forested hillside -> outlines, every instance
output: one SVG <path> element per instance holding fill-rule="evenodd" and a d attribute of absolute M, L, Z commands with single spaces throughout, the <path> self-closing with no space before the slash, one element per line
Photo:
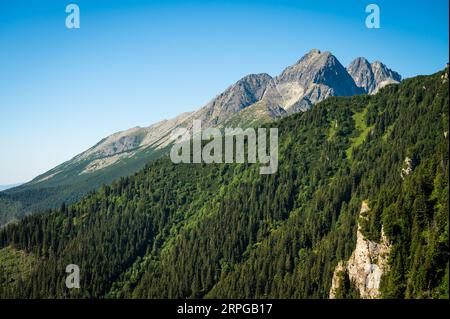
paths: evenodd
<path fill-rule="evenodd" d="M 449 244 L 448 231 L 449 101 L 447 68 L 444 72 L 404 80 L 401 84 L 386 86 L 375 96 L 331 97 L 306 111 L 267 125 L 279 128 L 279 169 L 275 175 L 259 175 L 259 164 L 172 164 L 168 157 L 152 162 L 133 176 L 120 179 L 89 194 L 77 203 L 29 217 L 0 231 L 0 297 L 50 298 L 96 297 L 101 298 L 242 298 L 328 298 L 334 270 L 339 261 L 348 259 L 355 247 L 357 223 L 361 222 L 364 235 L 374 241 L 379 241 L 382 227 L 390 243 L 389 270 L 381 279 L 381 296 L 392 298 L 448 298 Z M 64 286 L 67 264 L 78 264 L 81 270 L 81 289 L 68 289 Z M 362 201 L 367 201 L 372 209 L 365 220 L 357 220 Z M 339 295 L 346 297 L 357 297 L 350 282 Z M 10 276 L 13 266 L 23 270 Z"/>
<path fill-rule="evenodd" d="M 197 111 L 183 113 L 171 119 L 158 122 L 146 127 L 135 127 L 125 131 L 118 132 L 106 137 L 84 152 L 36 177 L 32 181 L 0 193 L 0 227 L 12 221 L 19 220 L 27 215 L 59 207 L 61 202 L 72 203 L 80 199 L 90 191 L 98 190 L 102 184 L 108 184 L 122 177 L 131 175 L 139 171 L 149 162 L 168 154 L 171 142 L 170 133 L 177 128 L 192 128 L 193 120 L 201 120 L 203 128 L 216 127 L 241 127 L 258 126 L 264 123 L 273 121 L 293 113 L 306 111 L 313 105 L 331 96 L 349 96 L 357 94 L 370 93 L 377 91 L 387 83 L 399 83 L 401 76 L 380 62 L 369 63 L 365 58 L 358 58 L 353 61 L 347 70 L 331 52 L 312 49 L 293 65 L 289 66 L 279 75 L 273 78 L 267 74 L 249 74 L 230 86 Z"/>
<path fill-rule="evenodd" d="M 41 212 L 50 208 L 58 207 L 63 201 L 70 202 L 74 202 L 80 199 L 90 191 L 99 189 L 103 184 L 108 184 L 121 177 L 131 175 L 145 166 L 150 161 L 161 157 L 167 153 L 166 149 L 157 150 L 149 148 L 140 152 L 132 158 L 125 158 L 104 169 L 100 172 L 96 171 L 88 174 L 79 174 L 90 164 L 89 160 L 80 161 L 74 164 L 69 162 L 63 163 L 45 174 L 37 177 L 33 181 L 5 191 L 0 192 L 0 228 L 9 222 L 19 220 L 28 215 Z"/>

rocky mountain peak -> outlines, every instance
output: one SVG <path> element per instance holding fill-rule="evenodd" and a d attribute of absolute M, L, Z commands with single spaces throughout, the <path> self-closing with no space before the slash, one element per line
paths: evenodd
<path fill-rule="evenodd" d="M 358 57 L 350 63 L 347 69 L 348 73 L 351 75 L 357 86 L 363 88 L 366 94 L 367 93 L 371 92 L 376 88 L 376 84 L 375 77 L 372 70 L 371 64 L 363 57 Z"/>
<path fill-rule="evenodd" d="M 321 55 L 322 52 L 318 49 L 313 49 L 311 50 L 298 60 L 296 64 L 300 64 L 303 63 L 308 60 L 318 56 Z"/>
<path fill-rule="evenodd" d="M 302 57 L 297 63 L 293 65 L 288 67 L 282 72 L 280 76 L 276 77 L 276 81 L 280 83 L 292 81 L 296 81 L 305 84 L 314 80 L 314 76 L 318 73 L 318 71 L 328 66 L 336 65 L 337 60 L 329 51 L 323 52 L 317 49 L 313 49 Z"/>
<path fill-rule="evenodd" d="M 233 114 L 238 112 L 250 105 L 255 103 L 261 99 L 269 85 L 273 83 L 272 77 L 267 74 L 264 73 L 260 74 L 252 74 L 244 77 L 228 88 L 222 93 L 217 96 L 205 106 L 195 113 L 196 118 L 202 120 L 203 124 L 207 126 L 212 126 L 217 125 L 230 118 Z"/>
<path fill-rule="evenodd" d="M 379 61 L 374 61 L 371 65 L 376 81 L 379 83 L 386 80 L 387 79 L 392 79 L 393 81 L 400 82 L 401 80 L 401 76 L 396 72 L 388 68 L 386 65 Z"/>
<path fill-rule="evenodd" d="M 308 109 L 314 104 L 332 95 L 341 96 L 349 96 L 357 94 L 364 93 L 362 89 L 358 88 L 352 78 L 335 56 L 328 51 L 323 52 L 317 49 L 313 49 L 305 55 L 295 64 L 285 69 L 279 76 L 275 78 L 276 88 L 276 92 L 279 96 L 279 105 L 291 113 Z M 270 91 L 272 99 L 276 94 Z"/>
<path fill-rule="evenodd" d="M 372 68 L 371 65 L 367 59 L 363 57 L 358 57 L 351 62 L 347 68 L 347 71 L 351 74 L 355 72 L 356 71 L 365 71 L 372 72 Z"/>
<path fill-rule="evenodd" d="M 365 93 L 374 94 L 385 85 L 393 83 L 397 83 L 401 81 L 401 76 L 396 72 L 390 69 L 385 65 L 379 61 L 374 61 L 373 63 L 369 63 L 366 58 L 360 57 L 351 62 L 347 69 L 348 73 L 349 73 L 355 82 L 357 86 L 363 89 Z"/>

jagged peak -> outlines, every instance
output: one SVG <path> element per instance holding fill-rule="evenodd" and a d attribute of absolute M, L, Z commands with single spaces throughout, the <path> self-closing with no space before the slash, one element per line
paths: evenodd
<path fill-rule="evenodd" d="M 265 73 L 258 73 L 256 74 L 249 74 L 245 76 L 236 82 L 235 84 L 257 80 L 268 81 L 272 80 L 272 78 L 269 74 Z"/>
<path fill-rule="evenodd" d="M 317 49 L 313 49 L 301 58 L 293 65 L 286 67 L 280 75 L 275 78 L 275 80 L 281 80 L 285 77 L 293 74 L 297 74 L 299 76 L 306 75 L 311 72 L 315 73 L 322 69 L 332 66 L 336 66 L 341 67 L 341 65 L 337 58 L 329 51 L 321 51 Z"/>
<path fill-rule="evenodd" d="M 243 77 L 241 80 L 249 78 L 272 78 L 269 74 L 265 73 L 251 73 L 253 74 L 249 74 Z"/>
<path fill-rule="evenodd" d="M 358 57 L 351 61 L 347 69 L 349 69 L 355 66 L 365 65 L 365 66 L 369 68 L 371 64 L 370 63 L 365 57 Z"/>
<path fill-rule="evenodd" d="M 312 49 L 298 60 L 294 66 L 296 65 L 303 64 L 306 62 L 313 60 L 317 60 L 322 59 L 325 61 L 330 58 L 333 58 L 337 60 L 330 51 L 322 51 L 318 49 Z"/>
<path fill-rule="evenodd" d="M 380 61 L 378 60 L 376 60 L 372 62 L 371 65 L 374 66 L 386 67 L 386 65 Z"/>
<path fill-rule="evenodd" d="M 311 49 L 308 53 L 304 54 L 297 62 L 297 64 L 300 63 L 305 60 L 311 57 L 316 56 L 321 54 L 321 51 L 318 49 Z"/>
<path fill-rule="evenodd" d="M 385 64 L 380 61 L 377 60 L 371 63 L 372 72 L 373 71 L 375 75 L 378 71 L 388 74 L 393 78 L 392 79 L 399 82 L 402 78 L 400 74 L 398 72 L 394 71 L 386 66 Z"/>
<path fill-rule="evenodd" d="M 387 84 L 392 83 L 397 83 L 401 81 L 401 77 L 400 74 L 388 68 L 385 64 L 378 60 L 376 60 L 371 63 L 364 57 L 358 57 L 351 62 L 347 68 L 347 72 L 351 75 L 357 86 L 363 88 L 366 93 L 375 94 L 381 88 Z"/>

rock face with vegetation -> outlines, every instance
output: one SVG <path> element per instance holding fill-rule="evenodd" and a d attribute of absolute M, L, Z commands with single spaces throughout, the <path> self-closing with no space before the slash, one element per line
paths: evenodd
<path fill-rule="evenodd" d="M 355 287 L 358 293 L 361 298 L 370 299 L 379 298 L 381 294 L 379 289 L 382 276 L 388 269 L 388 259 L 390 251 L 390 244 L 384 232 L 383 227 L 381 229 L 381 238 L 379 243 L 368 240 L 362 233 L 360 225 L 358 223 L 356 246 L 348 261 L 340 261 L 336 267 L 333 274 L 332 285 L 330 289 L 330 298 L 333 299 L 339 297 L 339 292 L 342 288 L 343 280 L 349 280 Z M 366 220 L 369 209 L 367 202 L 363 201 L 360 212 L 360 218 Z M 348 278 L 342 278 L 342 276 L 348 276 Z"/>
<path fill-rule="evenodd" d="M 336 292 L 335 298 L 357 298 L 370 295 L 385 298 L 449 298 L 449 142 L 444 133 L 449 131 L 449 86 L 442 80 L 448 77 L 448 69 L 436 74 L 406 79 L 399 84 L 386 86 L 378 94 L 347 97 L 330 97 L 314 105 L 310 110 L 284 117 L 265 126 L 279 128 L 279 168 L 275 175 L 259 175 L 259 164 L 174 164 L 166 157 L 151 162 L 133 175 L 115 180 L 69 205 L 29 216 L 0 230 L 0 263 L 7 259 L 9 272 L 21 263 L 29 269 L 25 278 L 14 277 L 0 278 L 0 298 L 322 298 L 329 298 L 336 266 L 343 261 L 341 270 L 348 272 Z M 67 289 L 64 284 L 67 264 L 77 264 L 80 268 L 80 289 Z M 403 180 L 400 175 L 406 157 L 412 160 L 413 169 Z M 360 217 L 362 201 L 370 203 L 370 208 Z"/>

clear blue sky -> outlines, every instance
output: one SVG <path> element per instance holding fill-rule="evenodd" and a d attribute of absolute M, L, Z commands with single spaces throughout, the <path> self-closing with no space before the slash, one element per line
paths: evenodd
<path fill-rule="evenodd" d="M 355 57 L 364 56 L 371 61 L 378 59 L 406 77 L 438 71 L 448 62 L 448 1 L 315 0 L 295 1 L 153 1 L 75 0 L 81 10 L 81 29 L 69 30 L 65 28 L 65 8 L 69 1 L 53 0 L 43 1 L 0 1 L 0 185 L 26 181 L 83 151 L 111 133 L 137 126 L 144 126 L 200 107 L 217 94 L 246 74 L 265 72 L 275 76 L 312 48 L 331 51 L 345 66 Z M 365 6 L 370 3 L 377 3 L 381 10 L 381 29 L 365 28 Z"/>

